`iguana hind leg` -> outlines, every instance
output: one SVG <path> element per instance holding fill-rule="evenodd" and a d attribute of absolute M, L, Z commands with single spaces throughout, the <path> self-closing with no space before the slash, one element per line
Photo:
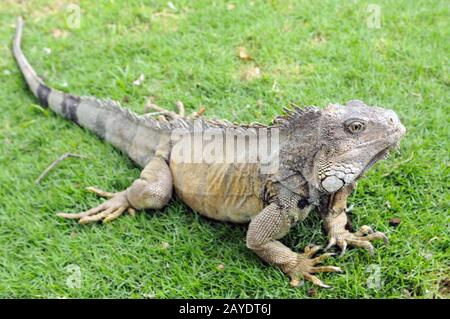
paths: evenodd
<path fill-rule="evenodd" d="M 130 187 L 123 191 L 115 193 L 107 192 L 90 186 L 88 190 L 108 199 L 108 200 L 96 207 L 84 212 L 74 214 L 58 213 L 58 216 L 70 219 L 79 219 L 79 223 L 83 224 L 98 221 L 108 222 L 117 218 L 127 211 L 133 215 L 135 210 L 150 209 L 159 209 L 165 206 L 172 196 L 172 176 L 169 167 L 163 158 L 158 156 L 153 158 L 141 173 L 140 178 L 134 181 Z"/>

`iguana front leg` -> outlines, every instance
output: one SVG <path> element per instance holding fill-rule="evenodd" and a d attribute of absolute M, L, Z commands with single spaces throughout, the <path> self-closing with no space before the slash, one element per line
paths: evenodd
<path fill-rule="evenodd" d="M 58 216 L 70 219 L 79 219 L 80 224 L 99 221 L 108 222 L 119 217 L 122 213 L 126 211 L 133 214 L 135 210 L 150 209 L 159 209 L 165 206 L 172 196 L 172 176 L 169 167 L 163 158 L 159 157 L 155 157 L 150 162 L 142 171 L 139 179 L 135 180 L 131 186 L 123 191 L 115 193 L 106 192 L 93 187 L 87 189 L 109 199 L 100 205 L 87 211 L 75 214 L 57 213 Z"/>
<path fill-rule="evenodd" d="M 314 284 L 322 287 L 329 288 L 322 281 L 312 274 L 323 272 L 341 272 L 340 268 L 332 266 L 315 266 L 333 254 L 328 253 L 318 257 L 312 258 L 320 248 L 319 246 L 307 247 L 303 254 L 294 252 L 277 240 L 285 236 L 293 223 L 289 214 L 289 209 L 296 209 L 293 207 L 286 207 L 277 203 L 273 203 L 264 208 L 264 210 L 253 218 L 249 225 L 246 241 L 247 247 L 251 249 L 265 261 L 269 263 L 280 267 L 291 279 L 291 285 L 296 287 L 299 283 L 299 277 L 303 277 Z"/>
<path fill-rule="evenodd" d="M 345 212 L 347 207 L 347 199 L 353 190 L 353 185 L 348 185 L 329 197 L 328 202 L 322 209 L 322 217 L 324 222 L 324 226 L 329 238 L 329 242 L 325 249 L 326 250 L 337 244 L 341 251 L 341 257 L 346 251 L 347 245 L 364 248 L 368 251 L 370 255 L 373 255 L 374 249 L 370 241 L 379 239 L 383 239 L 384 243 L 388 245 L 388 239 L 383 232 L 374 232 L 370 226 L 364 225 L 357 232 L 352 233 L 345 228 L 348 220 L 347 216 Z"/>

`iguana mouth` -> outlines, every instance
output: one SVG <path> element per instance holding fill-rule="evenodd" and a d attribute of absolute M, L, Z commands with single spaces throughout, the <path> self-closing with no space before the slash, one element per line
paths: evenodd
<path fill-rule="evenodd" d="M 387 147 L 376 154 L 368 163 L 363 169 L 356 179 L 360 178 L 362 176 L 379 161 L 388 158 L 389 155 L 391 150 L 395 148 L 398 144 L 399 143 L 394 143 L 396 144 Z"/>
<path fill-rule="evenodd" d="M 391 141 L 394 141 L 392 143 L 383 149 L 374 156 L 372 158 L 361 172 L 357 177 L 358 178 L 359 178 L 379 161 L 388 158 L 389 155 L 391 150 L 399 147 L 399 142 L 400 138 L 404 135 L 405 131 L 404 127 L 403 126 L 397 130 L 391 135 L 389 137 Z"/>

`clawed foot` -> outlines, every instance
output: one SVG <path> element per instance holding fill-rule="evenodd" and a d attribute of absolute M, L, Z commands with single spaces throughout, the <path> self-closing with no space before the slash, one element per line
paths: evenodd
<path fill-rule="evenodd" d="M 337 245 L 341 250 L 340 256 L 344 255 L 346 251 L 347 245 L 351 245 L 355 247 L 359 247 L 363 248 L 367 250 L 372 257 L 374 253 L 374 248 L 370 241 L 382 239 L 386 245 L 390 242 L 383 232 L 374 232 L 371 227 L 364 225 L 357 232 L 353 233 L 346 230 L 331 232 L 329 235 L 330 239 L 328 245 L 324 248 L 325 251 L 331 248 L 332 246 Z"/>
<path fill-rule="evenodd" d="M 331 266 L 315 266 L 322 262 L 329 257 L 335 255 L 334 253 L 327 253 L 322 255 L 315 258 L 311 258 L 322 248 L 319 246 L 307 246 L 303 254 L 297 254 L 297 263 L 285 271 L 289 275 L 291 279 L 290 285 L 295 287 L 299 285 L 299 276 L 303 276 L 307 280 L 318 286 L 325 288 L 329 288 L 331 287 L 323 283 L 320 279 L 312 274 L 324 272 L 343 272 L 339 267 Z"/>
<path fill-rule="evenodd" d="M 72 213 L 74 214 L 60 212 L 56 215 L 68 219 L 78 219 L 80 224 L 85 224 L 91 222 L 96 222 L 102 220 L 103 224 L 104 223 L 111 221 L 117 218 L 122 215 L 127 210 L 131 215 L 135 215 L 135 210 L 131 207 L 127 199 L 125 191 L 114 193 L 106 192 L 102 190 L 98 189 L 94 187 L 88 187 L 87 190 L 97 194 L 102 197 L 109 198 L 104 203 L 96 207 L 84 212 L 78 213 Z"/>

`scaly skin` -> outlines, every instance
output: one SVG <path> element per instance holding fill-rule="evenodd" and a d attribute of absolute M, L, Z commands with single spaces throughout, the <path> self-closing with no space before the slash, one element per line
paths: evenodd
<path fill-rule="evenodd" d="M 99 221 L 108 222 L 117 218 L 127 211 L 131 214 L 146 209 L 160 209 L 168 203 L 172 196 L 173 188 L 178 197 L 193 210 L 213 219 L 241 223 L 249 223 L 246 241 L 247 246 L 265 261 L 278 267 L 291 278 L 291 285 L 297 286 L 301 277 L 321 287 L 329 287 L 314 275 L 321 272 L 341 272 L 340 268 L 332 266 L 316 266 L 332 254 L 326 253 L 318 257 L 313 257 L 319 250 L 320 246 L 307 246 L 303 253 L 296 253 L 280 242 L 294 224 L 306 218 L 312 209 L 318 208 L 330 241 L 326 249 L 338 244 L 344 254 L 348 245 L 364 248 L 373 254 L 372 240 L 381 239 L 387 242 L 386 236 L 365 226 L 353 234 L 344 228 L 348 218 L 345 214 L 347 199 L 358 179 L 378 161 L 384 158 L 406 132 L 394 111 L 365 105 L 362 101 L 350 101 L 346 105 L 332 104 L 324 109 L 311 108 L 289 110 L 285 116 L 277 117 L 271 126 L 251 125 L 236 125 L 223 121 L 189 118 L 169 112 L 164 116 L 157 119 L 146 116 L 139 116 L 120 107 L 117 102 L 86 97 L 79 97 L 50 88 L 39 78 L 23 54 L 20 46 L 23 23 L 19 17 L 13 47 L 14 55 L 28 85 L 43 107 L 48 107 L 60 115 L 93 132 L 127 154 L 135 163 L 143 168 L 140 178 L 135 181 L 124 191 L 111 193 L 92 187 L 87 189 L 108 199 L 103 203 L 85 212 L 75 214 L 59 213 L 61 217 L 78 220 L 82 224 Z M 278 136 L 277 148 L 271 149 L 269 164 L 277 163 L 277 170 L 263 173 L 262 167 L 266 164 L 258 157 L 253 157 L 259 148 L 249 143 L 239 148 L 235 162 L 186 162 L 177 150 L 187 148 L 188 154 L 208 151 L 208 138 L 203 136 L 212 129 L 225 135 L 231 127 L 237 139 L 252 136 L 257 129 L 262 129 L 271 136 Z M 190 144 L 190 137 L 199 122 L 202 134 L 202 149 L 196 150 Z M 181 138 L 172 138 L 179 129 L 185 130 Z M 247 155 L 257 161 L 239 161 Z M 261 138 L 258 132 L 256 139 L 260 143 Z"/>

